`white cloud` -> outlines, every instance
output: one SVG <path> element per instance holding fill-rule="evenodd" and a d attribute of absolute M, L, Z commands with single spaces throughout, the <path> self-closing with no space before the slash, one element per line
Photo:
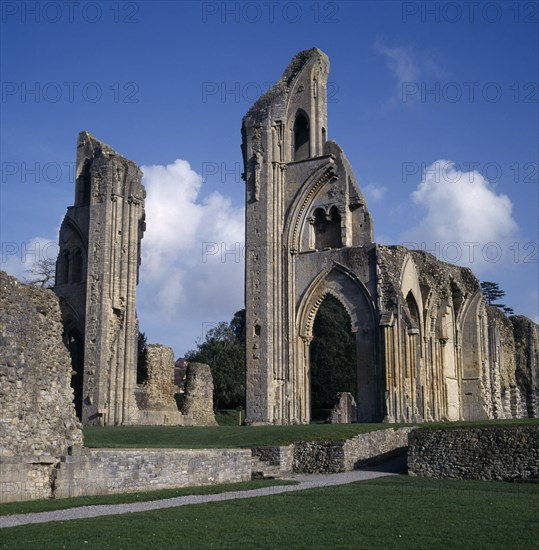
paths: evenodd
<path fill-rule="evenodd" d="M 0 264 L 0 268 L 21 281 L 24 282 L 33 278 L 32 274 L 28 272 L 37 261 L 48 260 L 56 260 L 59 249 L 56 239 L 37 236 L 27 241 L 15 242 L 2 242 L 2 251 Z"/>
<path fill-rule="evenodd" d="M 387 191 L 387 187 L 385 186 L 374 183 L 364 186 L 363 190 L 366 196 L 368 202 L 373 202 L 371 203 L 379 202 L 385 195 Z"/>
<path fill-rule="evenodd" d="M 411 51 L 403 47 L 389 46 L 380 40 L 377 40 L 375 44 L 375 50 L 387 57 L 387 65 L 399 82 L 399 90 L 401 83 L 406 82 L 417 81 L 420 74 L 420 70 L 414 57 Z"/>
<path fill-rule="evenodd" d="M 196 338 L 204 337 L 204 327 L 223 320 L 230 320 L 234 312 L 243 307 L 244 260 L 243 256 L 244 234 L 244 209 L 233 206 L 230 199 L 218 193 L 213 193 L 206 198 L 201 198 L 202 176 L 193 171 L 186 160 L 178 160 L 166 166 L 143 166 L 144 177 L 143 182 L 147 190 L 146 209 L 147 228 L 142 243 L 142 260 L 137 300 L 141 329 L 147 333 L 148 340 L 172 345 L 178 355 L 194 347 Z"/>
<path fill-rule="evenodd" d="M 421 95 L 420 91 L 427 77 L 438 80 L 447 76 L 447 71 L 439 65 L 435 58 L 436 56 L 434 52 L 427 50 L 417 53 L 411 47 L 397 46 L 391 46 L 379 39 L 374 43 L 374 49 L 385 57 L 387 66 L 395 80 L 395 88 L 394 95 L 391 101 L 394 102 L 398 101 L 403 103 L 420 101 Z"/>
<path fill-rule="evenodd" d="M 422 179 L 411 197 L 414 205 L 418 206 L 422 216 L 417 224 L 401 236 L 401 243 L 414 243 L 411 248 L 421 248 L 435 253 L 442 260 L 469 266 L 478 271 L 486 271 L 490 268 L 498 267 L 506 260 L 511 260 L 510 245 L 517 236 L 518 226 L 512 215 L 512 203 L 506 195 L 498 194 L 481 174 L 475 171 L 461 172 L 452 161 L 438 160 L 425 169 Z"/>

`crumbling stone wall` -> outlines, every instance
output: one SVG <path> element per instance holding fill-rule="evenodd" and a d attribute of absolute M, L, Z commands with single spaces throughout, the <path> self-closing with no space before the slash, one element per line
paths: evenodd
<path fill-rule="evenodd" d="M 515 360 L 516 380 L 521 398 L 521 410 L 524 416 L 539 418 L 539 326 L 524 316 L 511 316 L 509 319 L 513 326 L 513 331 L 515 346 Z"/>
<path fill-rule="evenodd" d="M 491 416 L 495 418 L 505 418 L 520 417 L 522 412 L 519 392 L 516 379 L 515 362 L 515 344 L 512 322 L 496 307 L 487 305 L 488 333 L 488 371 L 486 382 L 483 386 L 486 401 L 491 411 Z"/>
<path fill-rule="evenodd" d="M 158 344 L 148 344 L 147 349 L 146 363 L 147 369 L 147 379 L 144 384 L 148 394 L 149 401 L 152 405 L 155 404 L 162 406 L 174 406 L 175 402 L 173 398 L 174 390 L 174 373 L 173 369 L 174 365 L 174 357 L 172 348 Z"/>
<path fill-rule="evenodd" d="M 328 422 L 332 424 L 341 423 L 351 423 L 357 419 L 357 407 L 356 402 L 352 394 L 348 392 L 339 392 L 337 395 L 337 400 L 332 410 L 328 419 Z"/>
<path fill-rule="evenodd" d="M 174 358 L 172 348 L 158 344 L 148 344 L 146 358 L 147 378 L 143 385 L 136 394 L 139 411 L 139 424 L 182 424 L 180 414 L 174 396 Z"/>
<path fill-rule="evenodd" d="M 511 427 L 496 427 L 452 429 L 421 429 L 412 431 L 409 438 L 408 465 L 409 475 L 422 477 L 470 479 L 521 480 L 539 480 L 539 426 L 523 426 Z"/>
<path fill-rule="evenodd" d="M 63 328 L 58 300 L 52 291 L 23 284 L 0 270 L 0 501 L 23 499 L 49 496 L 56 466 L 72 447 L 82 445 L 82 433 L 75 414 L 71 381 L 71 360 L 62 340 Z"/>
<path fill-rule="evenodd" d="M 182 408 L 182 414 L 185 415 L 182 423 L 185 425 L 208 426 L 217 425 L 213 409 L 213 380 L 210 368 L 208 365 L 200 363 L 189 363 L 187 367 L 185 389 L 184 402 Z"/>
<path fill-rule="evenodd" d="M 495 418 L 518 418 L 525 417 L 538 418 L 539 411 L 539 326 L 529 319 L 523 316 L 515 316 L 507 317 L 496 307 L 487 305 L 488 325 L 488 347 L 489 351 L 487 379 L 485 385 L 485 397 L 490 398 L 491 416 Z"/>

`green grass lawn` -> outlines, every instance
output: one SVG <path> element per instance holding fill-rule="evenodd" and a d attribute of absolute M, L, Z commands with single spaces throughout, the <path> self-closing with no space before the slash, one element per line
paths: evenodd
<path fill-rule="evenodd" d="M 0 504 L 0 516 L 18 514 L 54 511 L 83 506 L 119 504 L 124 503 L 143 502 L 189 495 L 199 495 L 216 494 L 231 491 L 242 491 L 253 490 L 268 486 L 298 484 L 298 482 L 287 480 L 271 480 L 256 480 L 244 482 L 191 487 L 127 493 L 121 492 L 113 494 L 57 499 L 48 499 L 32 501 L 16 502 Z"/>
<path fill-rule="evenodd" d="M 242 422 L 241 423 L 240 416 L 240 411 L 233 409 L 227 409 L 225 410 L 219 410 L 215 415 L 216 420 L 219 426 L 240 426 Z M 243 421 L 245 416 L 245 412 L 242 410 L 241 412 Z"/>
<path fill-rule="evenodd" d="M 398 424 L 367 424 L 358 423 L 337 425 L 323 424 L 294 425 L 282 426 L 250 426 L 224 425 L 213 427 L 142 426 L 106 427 L 84 427 L 84 443 L 86 447 L 102 448 L 225 448 L 282 445 L 286 445 L 299 441 L 320 441 L 343 440 L 361 433 L 403 426 Z M 539 425 L 539 419 L 525 419 L 523 420 L 504 420 L 480 422 L 460 422 L 441 424 L 423 424 L 422 427 L 451 428 L 461 427 L 526 425 L 530 424 Z"/>
<path fill-rule="evenodd" d="M 530 484 L 512 484 L 499 482 L 434 480 L 395 476 L 334 487 L 306 490 L 293 493 L 218 503 L 211 503 L 157 511 L 3 529 L 0 533 L 0 548 L 58 548 L 75 549 L 86 548 L 143 549 L 180 548 L 184 549 L 215 548 L 227 549 L 250 548 L 262 549 L 273 548 L 315 549 L 328 548 L 370 549 L 375 548 L 437 549 L 442 548 L 476 549 L 539 548 L 539 525 L 537 513 L 539 506 L 539 486 Z"/>
<path fill-rule="evenodd" d="M 312 424 L 306 425 L 272 426 L 228 426 L 206 427 L 144 426 L 106 427 L 84 427 L 84 444 L 88 447 L 128 448 L 224 448 L 281 445 L 287 445 L 299 440 L 340 440 L 373 430 L 391 427 L 387 424 L 345 424 L 337 425 Z"/>

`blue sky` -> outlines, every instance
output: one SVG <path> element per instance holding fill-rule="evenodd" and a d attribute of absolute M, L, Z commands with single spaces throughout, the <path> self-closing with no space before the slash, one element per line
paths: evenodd
<path fill-rule="evenodd" d="M 340 144 L 351 161 L 374 218 L 376 241 L 434 250 L 441 259 L 470 266 L 481 279 L 498 281 L 507 294 L 505 303 L 538 321 L 539 97 L 538 2 L 137 2 L 51 2 L 3 2 L 1 16 L 1 161 L 0 214 L 1 268 L 20 277 L 37 256 L 55 255 L 58 227 L 75 194 L 73 176 L 77 134 L 85 129 L 143 167 L 148 194 L 147 221 L 138 304 L 140 324 L 149 341 L 172 345 L 177 356 L 192 348 L 207 329 L 243 307 L 243 184 L 241 175 L 241 119 L 255 99 L 279 78 L 292 57 L 300 50 L 316 46 L 330 57 L 328 136 Z"/>

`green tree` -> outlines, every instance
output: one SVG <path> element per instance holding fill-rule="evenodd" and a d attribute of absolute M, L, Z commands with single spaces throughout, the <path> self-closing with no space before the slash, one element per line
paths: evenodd
<path fill-rule="evenodd" d="M 245 357 L 245 310 L 237 311 L 230 323 L 222 322 L 208 331 L 203 342 L 197 343 L 197 349 L 189 351 L 185 354 L 186 361 L 205 363 L 211 367 L 214 385 L 214 408 L 233 408 L 239 406 L 245 407 L 245 380 L 246 376 Z"/>
<path fill-rule="evenodd" d="M 496 305 L 494 302 L 501 298 L 505 297 L 505 291 L 501 290 L 498 283 L 487 281 L 481 282 L 481 288 L 484 295 L 489 305 Z"/>
<path fill-rule="evenodd" d="M 313 327 L 313 338 L 310 349 L 311 363 L 311 387 L 313 418 L 318 417 L 317 410 L 332 408 L 338 392 L 349 392 L 355 396 L 357 391 L 356 384 L 356 344 L 354 336 L 351 332 L 351 323 L 348 314 L 339 302 L 329 295 L 322 303 L 318 311 Z"/>
<path fill-rule="evenodd" d="M 488 304 L 496 307 L 503 311 L 507 315 L 514 315 L 514 309 L 509 306 L 505 304 L 496 302 L 498 300 L 504 297 L 506 293 L 500 288 L 498 283 L 493 282 L 489 281 L 485 281 L 481 283 L 481 288 L 486 300 Z"/>

